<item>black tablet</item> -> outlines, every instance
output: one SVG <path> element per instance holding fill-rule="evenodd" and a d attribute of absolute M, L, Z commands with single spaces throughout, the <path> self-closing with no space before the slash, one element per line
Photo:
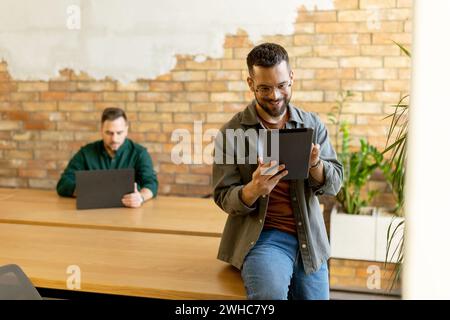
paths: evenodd
<path fill-rule="evenodd" d="M 281 180 L 300 180 L 307 179 L 309 174 L 310 157 L 312 146 L 313 132 L 313 128 L 298 128 L 294 129 L 289 129 L 271 130 L 270 137 L 267 144 L 268 148 L 268 152 L 263 155 L 264 164 L 271 160 L 277 160 L 279 164 L 285 164 L 288 174 Z M 270 153 L 275 150 L 271 148 L 276 148 L 279 152 Z M 278 143 L 278 148 L 275 147 Z"/>

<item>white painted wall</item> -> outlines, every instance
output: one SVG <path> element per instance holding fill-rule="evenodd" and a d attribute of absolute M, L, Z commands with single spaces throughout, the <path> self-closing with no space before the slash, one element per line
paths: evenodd
<path fill-rule="evenodd" d="M 141 78 L 150 79 L 167 72 L 176 65 L 175 54 L 185 54 L 196 55 L 199 60 L 209 57 L 217 58 L 223 56 L 223 44 L 226 34 L 235 34 L 238 29 L 243 29 L 248 33 L 252 41 L 258 41 L 263 35 L 290 34 L 294 31 L 294 25 L 298 8 L 303 4 L 307 10 L 333 9 L 333 0 L 286 0 L 280 1 L 264 0 L 85 0 L 1 0 L 0 5 L 0 58 L 7 61 L 11 75 L 16 79 L 41 79 L 45 80 L 58 75 L 58 70 L 68 68 L 85 72 L 98 79 L 108 76 L 125 82 Z"/>
<path fill-rule="evenodd" d="M 449 274 L 450 258 L 450 210 L 449 193 L 450 171 L 447 167 L 447 162 L 450 157 L 450 117 L 448 79 L 450 72 L 450 45 L 447 39 L 450 28 L 450 1 L 446 0 L 415 0 L 414 5 L 414 30 L 413 47 L 412 90 L 409 129 L 409 140 L 406 212 L 406 252 L 403 288 L 403 296 L 407 299 L 450 299 L 450 278 Z"/>

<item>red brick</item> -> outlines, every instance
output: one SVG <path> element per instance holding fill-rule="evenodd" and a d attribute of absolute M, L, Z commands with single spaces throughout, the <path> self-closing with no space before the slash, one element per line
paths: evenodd
<path fill-rule="evenodd" d="M 17 143 L 15 141 L 1 140 L 0 141 L 0 149 L 17 149 Z"/>
<path fill-rule="evenodd" d="M 22 82 L 18 82 L 18 91 L 21 92 L 27 92 L 44 91 L 48 91 L 49 86 L 47 82 L 34 81 L 30 82 L 24 82 L 20 81 Z"/>
<path fill-rule="evenodd" d="M 178 114 L 174 114 L 174 122 L 177 123 L 182 123 L 198 121 L 204 121 L 206 120 L 206 116 L 204 114 L 198 113 L 176 113 Z"/>
<path fill-rule="evenodd" d="M 140 113 L 139 116 L 139 120 L 142 121 L 161 122 L 165 122 L 165 123 L 169 122 L 169 123 L 173 121 L 172 113 L 166 112 L 152 112 L 150 113 Z"/>
<path fill-rule="evenodd" d="M 150 88 L 149 90 L 153 92 L 164 92 L 181 91 L 183 90 L 183 86 L 181 82 L 161 82 L 153 81 L 151 82 L 150 83 Z"/>
<path fill-rule="evenodd" d="M 29 113 L 30 119 L 30 120 L 37 121 L 47 121 L 56 122 L 61 121 L 66 119 L 66 113 L 56 112 L 38 111 L 40 112 L 35 112 Z"/>
<path fill-rule="evenodd" d="M 209 185 L 210 183 L 210 178 L 208 175 L 192 174 L 178 174 L 175 179 L 176 183 L 179 184 L 183 184 L 202 185 Z"/>
<path fill-rule="evenodd" d="M 21 121 L 26 120 L 29 118 L 29 113 L 22 111 L 5 111 L 7 112 L 2 112 L 4 121 L 5 120 L 17 120 Z"/>
<path fill-rule="evenodd" d="M 16 178 L 4 177 L 0 177 L 0 186 L 5 187 L 23 188 L 27 187 L 27 180 L 23 178 Z"/>
<path fill-rule="evenodd" d="M 189 109 L 189 104 L 187 103 L 158 103 L 156 107 L 158 113 L 159 112 L 187 112 L 191 109 Z"/>
<path fill-rule="evenodd" d="M 68 93 L 66 92 L 62 92 L 50 91 L 48 92 L 41 92 L 40 95 L 40 100 L 43 101 L 59 101 L 66 100 L 68 97 Z"/>
<path fill-rule="evenodd" d="M 10 95 L 11 101 L 38 101 L 39 97 L 39 93 L 37 92 L 12 92 Z"/>
<path fill-rule="evenodd" d="M 51 131 L 44 131 L 42 132 L 41 133 L 41 140 L 58 141 L 72 141 L 73 139 L 73 133 L 69 132 Z"/>
<path fill-rule="evenodd" d="M 102 93 L 92 92 L 75 92 L 70 94 L 69 99 L 72 101 L 98 101 L 102 100 Z"/>
<path fill-rule="evenodd" d="M 27 130 L 54 130 L 55 128 L 55 124 L 47 121 L 28 121 L 24 122 L 24 129 Z"/>
<path fill-rule="evenodd" d="M 98 121 L 94 121 L 90 122 L 58 122 L 57 127 L 58 131 L 93 131 L 100 130 L 100 122 Z"/>
<path fill-rule="evenodd" d="M 209 96 L 208 92 L 179 92 L 172 95 L 172 98 L 174 102 L 204 102 L 209 101 Z"/>
<path fill-rule="evenodd" d="M 212 174 L 212 166 L 210 165 L 190 165 L 190 172 L 196 174 Z"/>
<path fill-rule="evenodd" d="M 21 127 L 21 123 L 20 121 L 0 120 L 0 131 L 5 130 L 19 130 Z"/>
<path fill-rule="evenodd" d="M 95 121 L 100 122 L 101 118 L 101 112 L 97 112 L 70 112 L 68 116 L 69 116 L 69 120 L 74 121 L 83 121 L 81 122 L 90 121 Z"/>
<path fill-rule="evenodd" d="M 192 123 L 188 124 L 176 123 L 178 124 L 166 124 L 166 123 L 162 125 L 163 127 L 163 132 L 168 133 L 166 132 L 171 133 L 175 130 L 180 129 L 185 129 L 191 132 L 193 132 L 193 125 Z"/>
<path fill-rule="evenodd" d="M 145 134 L 145 138 L 144 140 L 151 142 L 166 142 L 170 141 L 170 136 L 166 135 L 168 134 L 154 133 L 147 133 Z"/>
<path fill-rule="evenodd" d="M 246 103 L 224 103 L 223 107 L 223 111 L 226 112 L 232 112 L 236 113 L 244 110 L 246 106 Z M 218 111 L 220 111 L 219 109 Z"/>
<path fill-rule="evenodd" d="M 149 89 L 149 82 L 147 81 L 136 81 L 138 82 L 124 83 L 117 83 L 117 90 L 120 91 L 148 91 Z"/>
<path fill-rule="evenodd" d="M 76 82 L 64 81 L 50 81 L 49 84 L 49 91 L 59 92 L 62 91 L 70 91 L 68 92 L 76 91 L 77 89 L 77 84 Z"/>
<path fill-rule="evenodd" d="M 235 102 L 242 101 L 242 94 L 239 92 L 220 92 L 218 93 L 212 93 L 211 96 L 211 101 L 216 102 Z"/>
<path fill-rule="evenodd" d="M 334 11 L 318 11 L 308 12 L 300 10 L 297 16 L 297 22 L 315 22 L 332 21 L 336 21 L 336 12 Z"/>
<path fill-rule="evenodd" d="M 17 89 L 17 84 L 12 82 L 0 82 L 0 93 L 7 93 L 18 90 Z"/>
<path fill-rule="evenodd" d="M 67 160 L 71 158 L 71 152 L 68 150 L 35 150 L 35 158 L 41 160 L 62 160 L 69 161 Z"/>
<path fill-rule="evenodd" d="M 54 189 L 56 186 L 57 181 L 56 180 L 48 179 L 29 179 L 29 184 L 31 188 L 51 189 Z"/>
<path fill-rule="evenodd" d="M 5 153 L 5 157 L 8 159 L 24 159 L 22 160 L 32 159 L 33 157 L 33 151 L 31 150 L 7 150 Z"/>
<path fill-rule="evenodd" d="M 207 80 L 224 80 L 228 81 L 235 80 L 241 80 L 241 71 L 225 71 L 222 70 L 218 71 L 208 71 L 207 74 Z"/>
<path fill-rule="evenodd" d="M 46 170 L 32 169 L 19 169 L 19 177 L 38 178 L 43 178 L 47 176 L 47 172 Z"/>
<path fill-rule="evenodd" d="M 17 176 L 17 170 L 15 169 L 4 168 L 0 168 L 0 177 L 12 177 Z"/>
<path fill-rule="evenodd" d="M 224 48 L 228 48 L 251 47 L 252 45 L 250 41 L 247 36 L 227 36 L 225 40 L 224 47 Z"/>
<path fill-rule="evenodd" d="M 131 123 L 131 130 L 137 132 L 158 132 L 162 129 L 161 128 L 159 123 L 147 122 L 137 122 L 135 123 Z"/>
<path fill-rule="evenodd" d="M 199 81 L 206 80 L 206 72 L 204 71 L 174 71 L 176 72 L 172 72 L 172 76 L 175 81 L 183 81 L 187 82 L 194 81 Z"/>
<path fill-rule="evenodd" d="M 11 75 L 10 77 L 9 73 L 5 72 L 0 72 L 0 82 L 9 81 L 11 81 Z"/>
<path fill-rule="evenodd" d="M 134 101 L 135 99 L 135 93 L 133 92 L 103 92 L 103 100 L 106 101 Z"/>
<path fill-rule="evenodd" d="M 101 82 L 97 81 L 97 82 L 86 81 L 76 82 L 77 86 L 77 90 L 84 91 L 112 91 L 116 89 L 116 86 L 114 82 L 110 82 L 106 81 L 107 82 Z"/>
<path fill-rule="evenodd" d="M 186 91 L 207 91 L 211 92 L 216 91 L 223 91 L 228 89 L 227 87 L 227 83 L 224 81 L 220 82 L 214 81 L 210 81 L 212 82 L 186 82 L 184 85 Z"/>
<path fill-rule="evenodd" d="M 92 102 L 60 102 L 59 104 L 59 108 L 57 108 L 61 111 L 92 111 L 94 108 L 94 106 Z"/>
<path fill-rule="evenodd" d="M 151 102 L 139 102 L 135 103 L 127 103 L 125 108 L 127 112 L 130 111 L 136 111 L 149 112 L 153 112 L 156 110 L 156 106 L 155 103 Z"/>
<path fill-rule="evenodd" d="M 55 161 L 51 161 L 41 160 L 32 159 L 27 161 L 27 166 L 26 164 L 27 169 L 48 169 L 46 170 L 52 169 L 56 169 L 56 163 Z"/>
<path fill-rule="evenodd" d="M 120 108 L 125 109 L 125 102 L 94 102 L 94 108 L 97 112 L 101 112 L 106 108 L 112 107 L 116 107 Z"/>
<path fill-rule="evenodd" d="M 189 171 L 189 166 L 187 165 L 177 165 L 170 163 L 161 163 L 159 172 L 162 173 L 188 173 Z"/>
<path fill-rule="evenodd" d="M 138 93 L 137 94 L 137 101 L 150 102 L 166 102 L 170 101 L 170 97 L 171 97 L 169 93 L 165 93 L 159 92 L 158 93 L 154 92 L 140 92 Z"/>
<path fill-rule="evenodd" d="M 175 181 L 175 176 L 172 174 L 170 174 L 160 169 L 159 173 L 158 174 L 158 180 L 162 188 L 165 185 L 176 182 Z"/>
<path fill-rule="evenodd" d="M 97 140 L 101 138 L 100 133 L 98 132 L 75 132 L 74 139 L 74 140 L 79 141 L 87 141 L 85 142 Z"/>
<path fill-rule="evenodd" d="M 193 103 L 191 106 L 191 111 L 194 112 L 219 112 L 223 111 L 223 104 L 221 103 Z"/>
<path fill-rule="evenodd" d="M 27 111 L 56 111 L 57 109 L 57 104 L 54 102 L 24 102 L 22 105 L 24 110 Z"/>
<path fill-rule="evenodd" d="M 186 69 L 191 70 L 209 70 L 214 69 L 219 70 L 221 67 L 220 61 L 218 60 L 207 60 L 203 62 L 190 61 L 186 61 Z"/>

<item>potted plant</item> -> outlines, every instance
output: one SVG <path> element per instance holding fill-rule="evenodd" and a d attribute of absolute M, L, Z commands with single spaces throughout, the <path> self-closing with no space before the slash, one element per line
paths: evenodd
<path fill-rule="evenodd" d="M 332 209 L 330 220 L 330 233 L 331 257 L 338 258 L 377 261 L 384 261 L 386 253 L 386 234 L 391 222 L 391 216 L 382 213 L 376 208 L 369 206 L 378 190 L 369 190 L 365 195 L 363 191 L 375 170 L 379 169 L 385 172 L 389 172 L 389 164 L 385 161 L 382 153 L 364 139 L 360 139 L 360 148 L 356 151 L 350 151 L 350 132 L 348 123 L 341 120 L 342 107 L 346 99 L 351 96 L 350 92 L 339 93 L 337 105 L 329 115 L 329 120 L 337 126 L 336 141 L 338 157 L 344 168 L 344 177 L 341 189 L 336 198 L 338 205 Z M 340 147 L 338 143 L 339 133 L 343 137 Z"/>
<path fill-rule="evenodd" d="M 374 190 L 363 192 L 374 171 L 381 168 L 384 172 L 386 164 L 383 158 L 383 154 L 365 140 L 361 138 L 359 150 L 350 151 L 350 133 L 349 124 L 345 121 L 341 121 L 342 108 L 346 99 L 351 96 L 351 92 L 346 91 L 338 94 L 337 104 L 328 115 L 330 122 L 336 125 L 336 146 L 338 157 L 344 168 L 344 177 L 342 187 L 336 197 L 338 205 L 333 207 L 330 219 L 330 234 L 331 256 L 335 258 L 377 261 L 384 261 L 385 247 L 380 248 L 378 238 L 380 226 L 376 208 L 368 206 L 378 191 Z M 338 143 L 341 136 L 341 144 Z"/>
<path fill-rule="evenodd" d="M 406 172 L 407 146 L 408 120 L 408 116 L 409 104 L 405 102 L 410 95 L 405 95 L 398 102 L 393 113 L 385 118 L 392 118 L 385 149 L 382 154 L 391 153 L 389 161 L 389 169 L 386 175 L 387 180 L 391 187 L 396 200 L 396 207 L 391 212 L 399 217 L 404 217 L 404 191 Z M 404 218 L 398 218 L 400 222 L 393 220 L 390 224 L 386 236 L 386 246 L 385 265 L 389 262 L 395 263 L 395 269 L 393 281 L 391 283 L 390 290 L 399 283 L 401 274 L 403 260 L 404 246 Z M 411 57 L 410 52 L 401 45 L 394 41 L 395 44 L 409 57 Z"/>

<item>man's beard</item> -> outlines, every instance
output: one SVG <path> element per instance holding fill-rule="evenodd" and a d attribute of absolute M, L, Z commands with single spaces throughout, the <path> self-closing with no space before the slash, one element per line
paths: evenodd
<path fill-rule="evenodd" d="M 116 153 L 120 147 L 122 145 L 116 144 L 108 144 L 104 143 L 105 147 L 109 152 L 109 153 L 116 154 Z"/>
<path fill-rule="evenodd" d="M 281 99 L 275 100 L 267 99 L 259 100 L 255 94 L 255 98 L 259 106 L 270 116 L 275 118 L 280 116 L 284 114 L 290 101 L 290 97 L 286 97 Z M 283 101 L 283 103 L 280 108 L 272 108 L 270 104 L 271 103 L 280 103 L 278 102 Z"/>

